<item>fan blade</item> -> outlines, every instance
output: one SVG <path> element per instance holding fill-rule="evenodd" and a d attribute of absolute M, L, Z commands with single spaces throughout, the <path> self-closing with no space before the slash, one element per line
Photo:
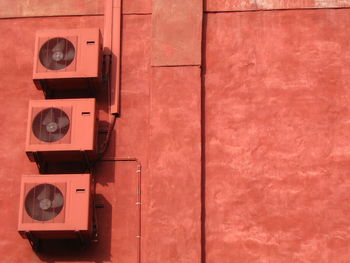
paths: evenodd
<path fill-rule="evenodd" d="M 61 138 L 65 135 L 56 131 L 56 133 L 51 133 L 49 137 L 49 142 L 55 142 L 61 139 Z"/>
<path fill-rule="evenodd" d="M 44 187 L 42 191 L 36 196 L 36 199 L 41 201 L 41 200 L 45 199 L 49 199 L 49 192 L 48 192 L 46 187 Z"/>
<path fill-rule="evenodd" d="M 62 129 L 63 128 L 67 126 L 68 124 L 69 126 L 69 119 L 66 117 L 59 117 L 58 120 L 58 128 Z"/>
<path fill-rule="evenodd" d="M 26 210 L 28 215 L 32 217 L 36 216 L 35 215 L 35 213 L 37 210 L 36 211 L 34 206 L 29 206 L 31 207 L 27 207 Z"/>
<path fill-rule="evenodd" d="M 38 138 L 42 141 L 47 142 L 51 141 L 50 140 L 50 136 L 49 138 L 50 134 L 45 130 L 41 132 Z"/>
<path fill-rule="evenodd" d="M 42 59 L 41 61 L 43 65 L 43 66 L 48 67 L 50 65 L 51 59 L 50 59 L 48 54 L 46 54 Z"/>
<path fill-rule="evenodd" d="M 69 49 L 64 58 L 65 61 L 69 60 L 73 60 L 75 56 L 75 50 L 71 48 L 72 49 Z"/>
<path fill-rule="evenodd" d="M 53 113 L 51 109 L 45 116 L 42 122 L 42 125 L 46 125 L 45 126 L 52 122 L 54 122 L 53 117 Z"/>
<path fill-rule="evenodd" d="M 56 61 L 56 64 L 55 64 L 57 68 L 62 69 L 66 67 L 67 62 L 63 59 L 59 61 Z"/>
<path fill-rule="evenodd" d="M 57 213 L 53 211 L 41 210 L 41 214 L 42 212 L 41 216 L 40 216 L 42 220 L 39 221 L 47 221 L 51 219 L 52 219 L 57 216 Z"/>
<path fill-rule="evenodd" d="M 26 201 L 26 208 L 27 212 L 29 215 L 33 215 L 36 210 L 35 211 L 35 207 L 39 206 L 38 205 L 38 203 L 39 201 L 34 199 L 34 196 L 30 196 L 30 198 L 27 197 L 25 203 Z"/>
<path fill-rule="evenodd" d="M 65 44 L 67 42 L 63 39 L 59 39 L 57 43 L 51 50 L 51 51 L 56 52 L 63 52 L 64 50 Z"/>
<path fill-rule="evenodd" d="M 52 200 L 51 207 L 53 208 L 57 208 L 63 206 L 63 201 L 64 203 L 63 196 L 59 193 L 55 193 L 54 195 L 54 199 Z"/>
<path fill-rule="evenodd" d="M 58 61 L 50 60 L 50 63 L 48 67 L 49 68 L 53 70 L 58 70 L 62 68 L 59 64 L 59 63 L 63 61 Z"/>

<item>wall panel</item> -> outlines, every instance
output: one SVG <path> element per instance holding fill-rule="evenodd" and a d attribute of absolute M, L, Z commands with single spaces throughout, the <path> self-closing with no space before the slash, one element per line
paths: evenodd
<path fill-rule="evenodd" d="M 200 239 L 201 235 L 200 228 L 200 213 L 201 201 L 200 197 L 201 187 L 200 183 L 201 169 L 201 162 L 200 91 L 200 67 L 153 67 L 150 112 L 149 163 L 149 175 L 148 184 L 149 194 L 146 219 L 147 230 L 146 239 L 147 244 L 143 248 L 146 254 L 144 262 L 162 262 L 199 263 L 201 254 Z"/>
<path fill-rule="evenodd" d="M 63 0 L 59 1 L 43 0 L 29 0 L 25 1 L 19 0 L 0 0 L 0 18 L 30 17 L 60 16 L 89 15 L 103 15 L 104 11 L 104 4 L 105 0 Z M 152 12 L 152 0 L 122 0 L 123 14 L 143 14 Z"/>
<path fill-rule="evenodd" d="M 54 244 L 48 241 L 44 244 L 46 253 L 36 255 L 31 249 L 28 241 L 21 238 L 17 232 L 17 219 L 18 215 L 20 182 L 22 174 L 37 174 L 37 168 L 35 164 L 29 162 L 24 151 L 28 105 L 29 99 L 43 99 L 43 93 L 37 90 L 32 81 L 32 70 L 34 50 L 35 31 L 41 29 L 55 29 L 83 27 L 98 27 L 103 28 L 103 16 L 80 16 L 78 17 L 56 17 L 5 19 L 0 20 L 0 33 L 4 37 L 0 49 L 1 55 L 0 66 L 0 102 L 1 107 L 0 114 L 1 125 L 0 134 L 2 138 L 0 157 L 0 181 L 2 186 L 0 196 L 0 208 L 4 215 L 0 220 L 1 226 L 0 235 L 2 242 L 0 246 L 0 252 L 6 262 L 21 262 L 26 259 L 31 262 L 115 262 L 125 262 L 136 261 L 138 254 L 138 224 L 137 185 L 136 162 L 131 162 L 114 164 L 113 162 L 99 163 L 96 170 L 98 185 L 98 200 L 104 204 L 104 208 L 98 209 L 100 241 L 96 244 L 92 244 L 88 251 L 65 247 L 61 244 Z M 147 169 L 148 139 L 145 132 L 148 128 L 149 86 L 147 82 L 151 77 L 149 52 L 151 35 L 151 16 L 125 16 L 123 21 L 124 29 L 123 45 L 124 49 L 122 73 L 122 116 L 118 121 L 106 158 L 116 156 L 138 158 L 143 165 L 144 182 L 147 182 Z M 101 89 L 98 95 L 99 115 L 101 121 L 108 121 L 108 115 L 105 94 L 105 90 Z M 145 190 L 145 204 L 147 202 Z"/>
<path fill-rule="evenodd" d="M 333 8 L 350 7 L 350 0 L 207 0 L 206 3 L 205 10 L 210 12 L 231 11 L 263 10 L 284 9 L 297 9 L 320 8 Z"/>
<path fill-rule="evenodd" d="M 207 15 L 205 88 L 206 97 L 206 214 L 207 262 L 277 262 L 346 262 L 350 256 L 348 249 L 350 245 L 350 212 L 348 206 L 350 183 L 349 175 L 350 141 L 350 93 L 349 88 L 350 40 L 347 32 L 350 25 L 350 10 L 333 9 L 272 12 L 244 12 Z"/>
<path fill-rule="evenodd" d="M 201 51 L 202 21 L 203 5 L 202 0 L 165 0 L 155 0 L 153 3 L 152 26 L 152 66 L 172 66 L 195 65 L 201 65 Z"/>
<path fill-rule="evenodd" d="M 104 0 L 63 0 L 59 1 L 43 0 L 29 0 L 25 1 L 15 0 L 2 0 L 0 3 L 0 18 L 15 17 L 24 17 L 47 16 L 55 16 L 78 15 L 92 15 L 103 14 L 104 10 Z"/>

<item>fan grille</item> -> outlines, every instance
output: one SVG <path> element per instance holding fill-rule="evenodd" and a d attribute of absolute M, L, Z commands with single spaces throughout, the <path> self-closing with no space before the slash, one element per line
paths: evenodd
<path fill-rule="evenodd" d="M 34 187 L 30 190 L 26 196 L 25 201 L 25 209 L 28 215 L 32 218 L 38 221 L 48 221 L 54 219 L 62 210 L 64 206 L 64 197 L 61 191 L 55 186 L 51 184 L 41 184 Z"/>
<path fill-rule="evenodd" d="M 64 137 L 68 133 L 70 125 L 70 121 L 68 116 L 63 110 L 56 108 L 47 108 L 41 111 L 37 114 L 33 120 L 32 125 L 32 130 L 35 137 L 41 141 L 46 142 L 54 142 L 58 141 Z"/>
<path fill-rule="evenodd" d="M 74 46 L 68 39 L 62 38 L 52 38 L 43 44 L 40 50 L 39 55 L 39 59 L 42 65 L 46 68 L 50 70 L 60 70 L 65 68 L 70 65 L 73 61 L 75 57 L 76 53 Z"/>

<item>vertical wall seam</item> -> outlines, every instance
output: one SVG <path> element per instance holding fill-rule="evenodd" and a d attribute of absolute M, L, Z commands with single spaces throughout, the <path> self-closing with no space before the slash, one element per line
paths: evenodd
<path fill-rule="evenodd" d="M 206 263 L 206 139 L 205 141 L 206 135 L 205 108 L 205 80 L 206 62 L 206 58 L 205 54 L 206 50 L 206 27 L 207 21 L 206 17 L 203 11 L 202 20 L 202 31 L 201 54 L 201 114 L 201 263 Z M 206 0 L 203 0 L 203 7 L 206 6 Z"/>

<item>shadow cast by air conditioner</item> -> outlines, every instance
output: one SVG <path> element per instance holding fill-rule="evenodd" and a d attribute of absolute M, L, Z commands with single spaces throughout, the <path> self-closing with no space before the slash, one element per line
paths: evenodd
<path fill-rule="evenodd" d="M 81 247 L 81 244 L 78 239 L 70 240 L 41 240 L 40 250 L 37 254 L 40 259 L 47 263 L 52 263 L 64 261 L 72 262 L 77 261 L 86 261 L 98 263 L 109 262 L 111 261 L 111 240 L 112 218 L 112 206 L 103 195 L 97 194 L 96 197 L 96 205 L 97 203 L 96 213 L 98 226 L 98 242 L 92 242 L 84 248 Z"/>

